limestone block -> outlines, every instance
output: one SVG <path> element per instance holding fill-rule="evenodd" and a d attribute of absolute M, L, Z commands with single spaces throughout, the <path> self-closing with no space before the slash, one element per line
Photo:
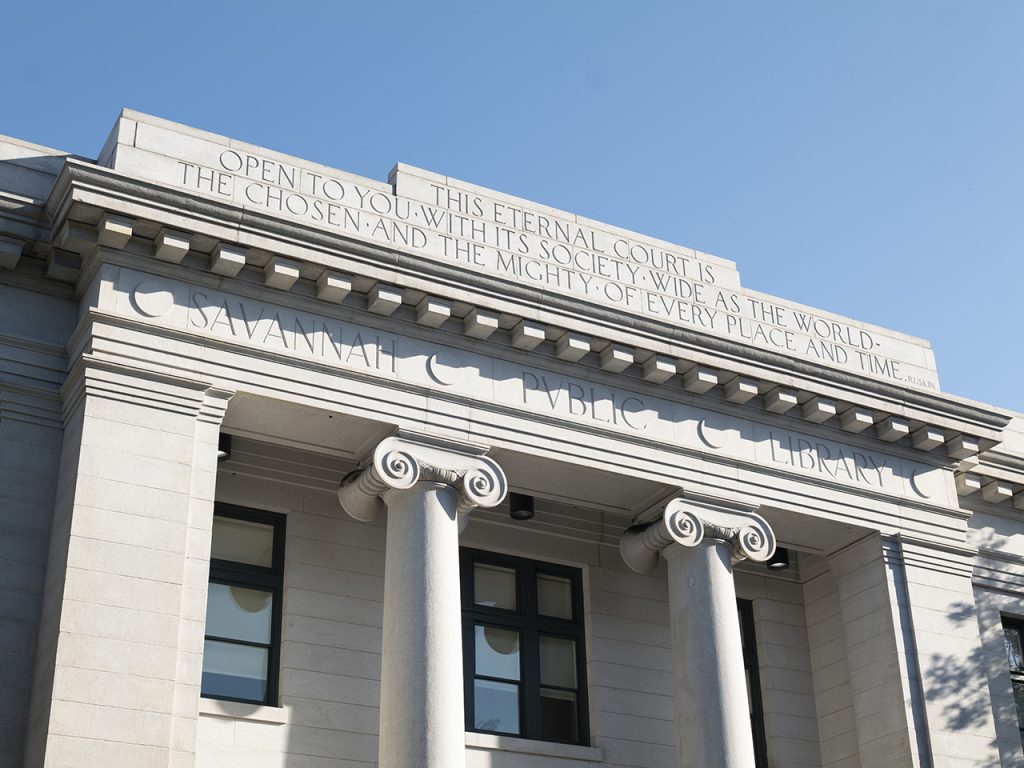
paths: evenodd
<path fill-rule="evenodd" d="M 744 404 L 758 395 L 758 383 L 756 379 L 740 376 L 736 376 L 725 384 L 725 396 L 728 401 L 738 404 Z"/>
<path fill-rule="evenodd" d="M 439 327 L 451 317 L 452 310 L 452 306 L 450 302 L 434 297 L 426 296 L 419 303 L 416 308 L 416 319 L 419 324 L 435 328 Z"/>
<path fill-rule="evenodd" d="M 323 272 L 316 282 L 316 294 L 318 299 L 334 303 L 340 303 L 352 291 L 352 281 L 348 276 L 327 270 Z"/>
<path fill-rule="evenodd" d="M 702 394 L 708 391 L 719 383 L 719 374 L 716 370 L 700 365 L 696 365 L 684 373 L 683 378 L 683 384 L 684 388 L 691 392 Z"/>
<path fill-rule="evenodd" d="M 71 221 L 65 221 L 55 240 L 58 247 L 80 253 L 90 251 L 96 244 L 98 237 L 96 229 L 80 223 Z"/>
<path fill-rule="evenodd" d="M 945 438 L 944 431 L 940 428 L 928 426 L 924 426 L 915 431 L 912 436 L 912 443 L 915 448 L 922 450 L 929 451 L 941 445 L 945 442 Z"/>
<path fill-rule="evenodd" d="M 512 335 L 512 344 L 517 348 L 529 351 L 537 347 L 545 338 L 545 329 L 543 325 L 530 321 L 522 320 L 513 328 Z"/>
<path fill-rule="evenodd" d="M 814 396 L 802 406 L 802 414 L 804 419 L 813 423 L 822 423 L 837 414 L 837 404 L 835 400 L 818 396 Z"/>
<path fill-rule="evenodd" d="M 20 259 L 24 245 L 20 241 L 10 238 L 0 236 L 0 268 L 9 269 L 14 269 Z"/>
<path fill-rule="evenodd" d="M 185 233 L 167 229 L 161 229 L 154 241 L 154 257 L 159 260 L 179 265 L 188 252 L 190 247 L 191 236 Z"/>
<path fill-rule="evenodd" d="M 982 486 L 982 479 L 977 475 L 966 473 L 959 473 L 955 475 L 955 482 L 958 494 L 961 496 L 968 496 L 980 490 Z"/>
<path fill-rule="evenodd" d="M 1009 483 L 999 480 L 994 480 L 987 483 L 982 486 L 982 495 L 985 500 L 991 503 L 1000 503 L 1012 499 L 1014 495 L 1013 486 Z"/>
<path fill-rule="evenodd" d="M 904 419 L 894 416 L 888 416 L 877 425 L 877 432 L 879 439 L 888 442 L 893 442 L 902 438 L 909 434 L 910 430 L 909 422 Z"/>
<path fill-rule="evenodd" d="M 394 313 L 402 303 L 402 293 L 401 289 L 388 285 L 379 283 L 374 285 L 367 295 L 367 309 L 376 314 L 388 316 Z"/>
<path fill-rule="evenodd" d="M 267 263 L 264 269 L 264 284 L 269 287 L 281 290 L 290 290 L 299 277 L 300 273 L 300 266 L 298 262 L 275 256 Z"/>
<path fill-rule="evenodd" d="M 677 365 L 675 360 L 669 357 L 658 355 L 652 355 L 649 359 L 645 361 L 642 368 L 643 378 L 652 383 L 662 383 L 666 381 L 677 373 Z"/>
<path fill-rule="evenodd" d="M 957 459 L 965 459 L 978 453 L 980 447 L 977 439 L 973 437 L 965 435 L 957 435 L 949 440 L 947 444 L 947 452 L 950 457 Z"/>
<path fill-rule="evenodd" d="M 853 433 L 859 433 L 874 425 L 874 417 L 871 410 L 855 406 L 844 411 L 840 418 L 840 425 L 843 430 Z"/>
<path fill-rule="evenodd" d="M 615 344 L 610 344 L 601 352 L 600 359 L 600 364 L 602 369 L 613 373 L 619 373 L 632 365 L 635 360 L 634 351 L 630 348 Z"/>
<path fill-rule="evenodd" d="M 247 249 L 225 243 L 219 243 L 211 256 L 210 269 L 213 273 L 228 277 L 236 277 L 246 263 Z"/>
<path fill-rule="evenodd" d="M 591 342 L 589 337 L 571 332 L 567 332 L 560 337 L 556 343 L 556 356 L 563 360 L 575 363 L 591 351 Z"/>
<path fill-rule="evenodd" d="M 62 282 L 74 283 L 77 279 L 81 269 L 81 258 L 78 254 L 62 250 L 54 249 L 48 257 L 47 262 L 46 274 L 48 278 Z"/>
<path fill-rule="evenodd" d="M 491 336 L 499 327 L 499 317 L 497 314 L 481 310 L 477 308 L 473 308 L 464 319 L 463 324 L 464 334 L 473 338 L 485 339 Z"/>
<path fill-rule="evenodd" d="M 790 410 L 798 404 L 798 400 L 797 391 L 782 387 L 775 387 L 764 396 L 764 406 L 767 411 L 780 414 L 784 413 Z"/>
<path fill-rule="evenodd" d="M 130 218 L 113 214 L 109 212 L 104 212 L 97 226 L 99 244 L 114 249 L 121 249 L 127 244 L 133 234 L 134 220 Z"/>

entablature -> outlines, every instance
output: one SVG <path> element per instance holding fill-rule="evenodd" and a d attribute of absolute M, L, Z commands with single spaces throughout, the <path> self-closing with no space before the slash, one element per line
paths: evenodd
<path fill-rule="evenodd" d="M 826 424 L 851 434 L 871 434 L 882 443 L 911 447 L 956 462 L 997 445 L 1008 417 L 1000 411 L 947 395 L 906 389 L 644 318 L 626 318 L 622 314 L 463 271 L 304 226 L 138 180 L 110 170 L 70 160 L 58 180 L 48 209 L 55 217 L 49 272 L 54 279 L 80 280 L 80 261 L 100 248 L 122 249 L 152 264 L 182 265 L 224 278 L 317 299 L 326 306 L 340 305 L 493 344 L 545 359 L 569 362 L 589 376 L 607 374 L 658 385 L 670 396 L 683 392 L 770 414 L 784 414 L 813 425 Z"/>

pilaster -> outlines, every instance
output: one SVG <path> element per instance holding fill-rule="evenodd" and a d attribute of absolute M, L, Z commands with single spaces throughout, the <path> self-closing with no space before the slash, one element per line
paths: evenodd
<path fill-rule="evenodd" d="M 62 390 L 64 434 L 44 596 L 44 614 L 39 640 L 26 765 L 52 767 L 78 765 L 156 767 L 193 766 L 218 431 L 230 394 L 205 382 L 166 376 L 81 356 L 74 365 Z"/>
<path fill-rule="evenodd" d="M 980 632 L 972 578 L 976 549 L 969 547 L 937 546 L 902 534 L 898 539 L 904 567 L 909 613 L 924 692 L 924 710 L 927 721 L 932 763 L 936 767 L 977 768 L 999 764 L 995 724 L 985 668 L 985 651 Z"/>
<path fill-rule="evenodd" d="M 836 582 L 857 734 L 859 765 L 863 768 L 925 768 L 929 765 L 927 731 L 922 712 L 922 689 L 907 608 L 906 583 L 898 547 L 873 533 L 828 558 Z"/>

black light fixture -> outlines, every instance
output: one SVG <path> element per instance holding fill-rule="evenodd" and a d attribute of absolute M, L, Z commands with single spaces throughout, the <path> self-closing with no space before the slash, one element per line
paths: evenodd
<path fill-rule="evenodd" d="M 776 547 L 775 551 L 771 558 L 766 563 L 767 568 L 773 570 L 784 570 L 789 568 L 790 564 L 790 557 L 788 549 L 784 547 Z"/>
<path fill-rule="evenodd" d="M 220 433 L 219 436 L 218 443 L 217 458 L 218 462 L 224 461 L 230 458 L 231 454 L 231 447 L 232 439 L 230 434 Z"/>
<path fill-rule="evenodd" d="M 533 518 L 535 513 L 534 502 L 534 497 L 524 494 L 510 492 L 508 495 L 510 517 L 515 520 L 528 520 Z"/>

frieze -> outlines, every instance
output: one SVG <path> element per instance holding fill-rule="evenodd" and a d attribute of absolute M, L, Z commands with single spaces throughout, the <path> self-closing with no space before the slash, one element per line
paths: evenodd
<path fill-rule="evenodd" d="M 350 322 L 268 303 L 240 295 L 119 268 L 113 307 L 118 314 L 195 336 L 222 340 L 238 347 L 258 349 L 284 358 L 312 360 L 321 364 L 429 390 L 443 396 L 473 401 L 483 408 L 501 407 L 529 418 L 567 424 L 717 456 L 824 482 L 913 499 L 941 501 L 944 488 L 942 470 L 890 455 L 760 423 L 650 394 L 650 387 L 636 390 L 606 385 L 600 380 L 508 361 Z"/>

